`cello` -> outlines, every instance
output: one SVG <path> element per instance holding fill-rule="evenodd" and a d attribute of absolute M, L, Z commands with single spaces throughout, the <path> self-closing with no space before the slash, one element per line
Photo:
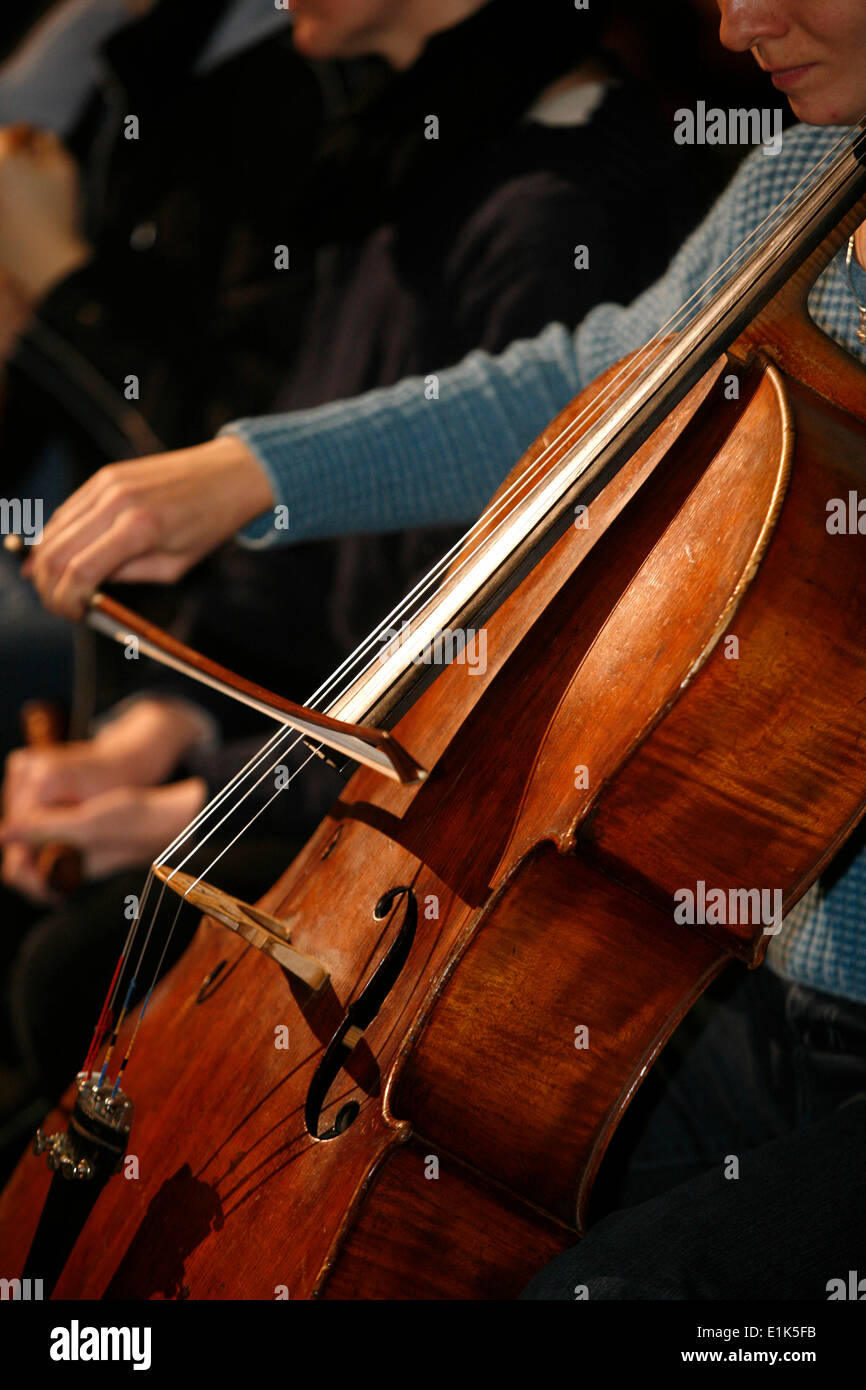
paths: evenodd
<path fill-rule="evenodd" d="M 506 1298 L 582 1233 L 591 1185 L 616 1125 L 659 1051 L 693 1001 L 731 960 L 758 966 L 781 912 L 787 912 L 837 853 L 866 810 L 861 758 L 866 726 L 866 577 L 859 533 L 830 534 L 826 503 L 866 489 L 866 371 L 808 320 L 805 298 L 816 277 L 866 215 L 866 134 L 860 131 L 708 294 L 636 354 L 608 370 L 555 419 L 506 480 L 466 539 L 432 576 L 385 647 L 375 638 L 321 696 L 325 715 L 248 687 L 96 596 L 90 618 L 116 636 L 133 631 L 169 659 L 272 709 L 288 726 L 154 867 L 80 1079 L 35 1142 L 50 1164 L 25 1156 L 0 1201 L 3 1263 L 65 1298 Z M 306 847 L 256 906 L 234 901 L 190 861 L 207 819 L 238 803 L 247 780 L 312 755 L 310 745 L 362 764 Z M 173 889 L 206 913 L 192 946 L 133 1015 L 127 982 Z M 432 673 L 422 657 L 444 633 L 486 632 L 485 669 L 457 659 Z M 716 909 L 685 922 L 675 906 L 701 885 Z"/>

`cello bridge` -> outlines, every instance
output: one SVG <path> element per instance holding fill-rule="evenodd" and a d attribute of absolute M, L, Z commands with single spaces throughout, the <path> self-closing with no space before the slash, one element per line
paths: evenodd
<path fill-rule="evenodd" d="M 259 908 L 246 903 L 201 879 L 197 879 L 163 864 L 154 866 L 156 876 L 183 899 L 198 908 L 206 915 L 242 937 L 257 949 L 277 962 L 284 970 L 314 991 L 320 990 L 328 982 L 329 974 L 320 962 L 291 945 L 289 928 L 277 918 Z"/>

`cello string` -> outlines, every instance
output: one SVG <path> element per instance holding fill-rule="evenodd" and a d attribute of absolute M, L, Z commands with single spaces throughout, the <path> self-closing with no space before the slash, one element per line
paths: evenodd
<path fill-rule="evenodd" d="M 189 838 L 195 827 L 207 813 L 213 813 L 229 796 L 233 788 L 254 770 L 280 742 L 295 735 L 293 749 L 303 736 L 289 727 L 283 726 L 277 730 L 260 750 L 249 759 L 246 765 L 237 772 L 231 780 L 175 839 L 162 853 L 154 863 L 165 861 L 174 854 L 175 849 L 183 845 Z M 129 931 L 126 954 L 128 960 L 129 950 L 144 917 L 144 911 L 154 877 L 153 870 L 152 864 L 137 913 Z M 113 1008 L 123 984 L 123 976 L 115 971 L 103 1009 L 103 1013 L 109 1008 Z M 118 1032 L 127 1015 L 130 995 L 137 981 L 138 969 L 132 983 L 127 987 L 125 1004 L 117 1021 L 109 1047 L 109 1056 Z M 270 767 L 247 792 L 241 800 L 245 799 L 279 763 L 275 762 Z M 166 884 L 162 883 L 160 895 L 154 909 L 154 917 L 158 914 L 165 894 Z M 91 1045 L 91 1051 L 100 1044 L 96 1041 L 99 1031 L 99 1021 L 94 1034 L 94 1041 Z M 139 968 L 150 937 L 149 932 L 139 957 Z M 279 756 L 285 756 L 285 750 L 281 750 Z M 288 780 L 293 780 L 299 769 Z M 194 847 L 187 859 L 196 851 Z M 220 823 L 227 819 L 230 811 Z"/>
<path fill-rule="evenodd" d="M 787 204 L 791 203 L 804 185 L 817 186 L 821 181 L 814 178 L 815 171 L 832 160 L 836 150 L 850 142 L 850 131 L 845 131 L 834 144 L 780 201 L 774 208 L 748 235 L 736 250 L 706 279 L 704 283 L 649 341 L 642 350 L 644 358 L 648 347 L 665 335 L 669 327 L 688 313 L 690 305 L 696 305 L 722 276 L 730 263 L 742 259 L 746 248 L 759 237 L 764 227 L 774 219 L 778 220 Z M 465 550 L 466 542 L 477 528 L 477 522 L 462 540 L 457 542 L 426 578 L 418 583 L 408 597 L 389 614 L 367 639 L 341 665 L 326 684 L 311 697 L 310 703 L 334 686 L 341 673 L 360 663 L 373 645 L 384 625 L 408 610 L 412 597 L 430 587 L 453 553 Z M 502 511 L 515 487 L 525 485 L 526 479 L 539 472 L 546 458 L 558 444 L 574 435 L 588 411 L 584 410 L 542 453 L 539 459 L 514 482 L 496 506 L 481 517 L 485 527 Z M 468 556 L 461 554 L 460 570 L 476 552 L 472 551 Z M 632 378 L 639 372 L 639 367 L 631 372 Z M 608 387 L 607 396 L 612 396 L 612 388 Z M 625 377 L 628 373 L 620 372 L 619 377 Z"/>
<path fill-rule="evenodd" d="M 210 872 L 214 866 L 228 849 L 237 842 L 241 836 L 258 817 L 271 803 L 276 797 L 279 791 L 285 789 L 282 787 L 278 787 L 271 796 L 265 806 L 259 808 L 247 822 L 234 836 L 224 848 L 211 860 L 206 869 L 203 870 L 200 877 L 203 877 L 210 873 Z M 575 431 L 574 425 L 572 424 L 571 428 L 562 432 L 558 437 L 559 440 L 569 437 L 569 434 L 573 435 Z M 534 469 L 525 470 L 520 480 L 522 483 L 527 474 L 537 473 L 540 470 L 537 464 Z M 707 283 L 712 283 L 713 279 L 718 280 L 724 272 L 722 268 L 714 273 Z M 209 839 L 216 829 L 218 829 L 228 817 L 224 816 L 217 827 L 216 825 L 205 839 Z M 700 301 L 701 297 L 700 293 L 696 291 L 696 294 L 692 296 L 692 300 L 696 303 Z M 787 196 L 787 201 L 790 202 L 796 195 L 794 191 L 791 191 Z M 683 309 L 681 309 L 678 316 L 682 319 L 687 311 Z M 267 774 L 262 774 L 264 775 L 258 779 L 256 785 L 257 787 Z M 753 231 L 751 235 L 752 240 L 754 240 L 758 234 L 757 231 Z M 736 261 L 736 257 L 730 256 L 726 264 L 732 261 Z M 195 887 L 200 879 L 196 879 L 196 881 L 188 891 L 192 891 L 192 887 Z M 363 655 L 365 648 L 361 647 L 359 655 Z M 548 449 L 544 452 L 549 453 L 552 446 L 548 446 Z M 370 643 L 369 638 L 368 640 L 366 649 L 369 649 Z M 769 219 L 764 218 L 764 223 L 766 223 Z M 646 351 L 642 356 L 646 357 Z M 407 606 L 404 604 L 404 612 Z M 305 760 L 309 762 L 309 757 Z M 305 763 L 301 766 L 306 766 L 306 761 Z M 827 156 L 825 156 L 825 161 L 826 163 Z M 782 206 L 785 205 L 783 200 Z M 581 419 L 579 415 L 577 419 Z M 245 795 L 249 795 L 248 791 Z M 554 447 L 556 442 L 554 441 Z M 669 320 L 670 322 L 674 320 Z"/>
<path fill-rule="evenodd" d="M 339 676 L 352 664 L 358 665 L 387 624 L 402 617 L 414 597 L 432 587 L 444 569 L 456 555 L 461 554 L 461 563 L 456 567 L 455 574 L 474 557 L 475 551 L 464 557 L 462 553 L 483 521 L 485 529 L 505 508 L 516 489 L 521 488 L 544 466 L 553 451 L 571 439 L 581 428 L 590 410 L 594 412 L 616 393 L 619 397 L 621 387 L 637 378 L 643 369 L 648 353 L 686 317 L 711 290 L 732 262 L 741 264 L 749 249 L 749 245 L 774 218 L 780 220 L 786 206 L 821 165 L 831 159 L 836 149 L 849 141 L 850 132 L 846 132 L 780 201 L 780 202 L 690 297 L 652 337 L 636 351 L 632 360 L 615 375 L 602 394 L 575 416 L 567 428 L 562 431 L 496 501 L 450 549 L 401 601 L 373 632 L 337 669 L 330 681 L 310 699 L 317 699 L 331 688 Z M 596 423 L 602 423 L 603 415 L 599 414 Z M 821 180 L 815 180 L 815 188 Z"/>
<path fill-rule="evenodd" d="M 404 615 L 415 596 L 428 590 L 452 558 L 463 551 L 482 520 L 486 526 L 503 511 L 512 493 L 539 471 L 553 450 L 576 433 L 588 412 L 586 407 L 564 431 L 547 446 L 540 456 L 509 488 L 506 492 L 434 566 L 362 642 L 336 669 L 329 678 L 306 702 L 309 706 L 331 692 L 343 674 L 362 661 L 388 624 Z M 812 174 L 832 157 L 834 150 L 848 139 L 847 131 L 801 179 L 740 245 L 649 341 L 637 351 L 643 355 L 665 335 L 674 324 L 686 314 L 692 301 L 697 301 L 725 271 L 728 264 L 759 235 L 765 224 L 791 200 Z M 602 395 L 602 402 L 613 395 L 613 389 L 617 382 L 636 376 L 642 368 L 629 363 L 629 368 L 622 370 Z M 468 556 L 463 556 L 456 572 L 472 559 L 476 551 L 471 551 Z M 207 806 L 199 815 L 204 820 L 211 812 Z M 418 611 L 417 605 L 409 621 Z"/>
<path fill-rule="evenodd" d="M 199 875 L 186 891 L 187 894 L 193 890 L 201 880 L 206 878 L 212 869 L 227 852 L 258 818 L 287 787 L 278 785 L 264 804 L 260 806 L 250 818 Z M 315 751 L 311 751 L 303 762 L 296 768 L 287 781 L 286 786 L 305 769 L 312 758 L 316 756 Z"/>
<path fill-rule="evenodd" d="M 188 895 L 230 849 L 285 788 L 277 787 L 269 798 L 227 844 L 223 846 L 219 853 L 180 896 L 179 902 L 148 988 L 141 1005 L 133 1031 L 114 1084 L 112 1095 L 116 1094 L 127 1066 L 146 1011 L 158 980 L 165 957 L 175 932 L 182 908 Z M 113 1034 L 111 1047 L 106 1055 L 100 1080 L 100 1086 L 106 1074 L 112 1050 L 121 1026 L 120 1021 Z M 311 751 L 303 763 L 291 774 L 290 781 L 302 771 L 316 753 Z M 148 944 L 146 940 L 141 953 L 142 961 Z M 163 884 L 163 895 L 168 885 L 170 879 Z M 151 930 L 156 918 L 154 913 Z"/>
<path fill-rule="evenodd" d="M 108 1029 L 117 993 L 125 966 L 134 941 L 141 907 L 139 906 L 128 928 L 122 949 L 96 1024 L 89 1048 L 79 1073 L 89 1079 L 91 1069 Z M 145 904 L 153 876 L 152 867 L 149 871 L 141 901 Z"/>
<path fill-rule="evenodd" d="M 96 1026 L 86 1062 L 82 1069 L 85 1076 L 89 1076 L 90 1064 L 101 1045 L 101 1024 L 103 1016 L 114 1009 L 123 984 L 123 978 L 139 928 L 144 918 L 144 912 L 154 879 L 153 864 L 149 872 L 141 901 L 127 936 L 127 942 L 118 968 L 112 978 L 102 1012 Z M 138 965 L 124 993 L 124 1001 L 109 1038 L 98 1085 L 103 1084 L 112 1053 L 120 1031 L 127 1016 L 154 925 L 164 899 L 167 885 L 162 882 L 158 900 L 154 907 L 150 926 L 138 958 Z M 293 734 L 294 730 L 281 728 L 232 780 L 214 800 L 215 805 L 226 798 L 231 787 L 249 768 L 262 760 L 275 740 Z M 183 831 L 164 852 L 163 859 L 167 858 L 188 836 Z M 168 935 L 167 945 L 173 935 L 177 920 L 177 913 Z M 148 997 L 157 981 L 155 977 L 148 992 Z"/>
<path fill-rule="evenodd" d="M 291 736 L 297 731 L 282 725 L 229 781 L 199 812 L 194 818 L 165 849 L 159 859 L 160 864 L 183 846 L 200 824 L 217 811 L 222 804 L 230 795 L 233 789 L 254 772 L 256 767 L 272 752 L 281 739 Z"/>
<path fill-rule="evenodd" d="M 815 170 L 832 157 L 833 152 L 839 145 L 847 143 L 849 137 L 846 133 L 837 141 L 835 146 L 822 157 L 809 173 L 803 177 L 795 188 L 789 191 L 773 211 L 749 234 L 735 251 L 731 253 L 723 264 L 706 279 L 704 283 L 650 340 L 637 352 L 638 363 L 630 362 L 627 369 L 620 370 L 600 398 L 603 410 L 606 404 L 606 400 L 612 397 L 614 388 L 624 380 L 633 380 L 640 374 L 645 359 L 650 348 L 664 336 L 673 324 L 684 321 L 692 304 L 696 306 L 706 293 L 709 287 L 723 275 L 727 266 L 732 262 L 736 265 L 738 257 L 741 261 L 750 242 L 755 240 L 763 227 L 775 217 L 781 218 L 781 211 Z M 320 694 L 328 692 L 336 683 L 341 673 L 359 663 L 370 648 L 386 623 L 395 615 L 400 616 L 405 613 L 412 598 L 419 590 L 423 592 L 432 585 L 452 555 L 461 551 L 465 545 L 466 541 L 471 539 L 479 524 L 475 523 L 463 541 L 458 541 L 425 579 L 419 582 L 408 598 L 403 600 L 402 609 L 398 606 L 360 646 L 347 658 L 313 698 L 318 698 Z M 501 512 L 516 488 L 525 486 L 526 480 L 537 474 L 554 449 L 573 438 L 588 413 L 589 407 L 583 409 L 559 435 L 547 446 L 540 456 L 506 491 L 492 510 L 493 519 Z M 214 811 L 214 802 L 210 806 L 205 808 L 191 825 L 184 836 L 178 837 L 184 842 L 193 833 L 197 825 L 203 822 Z M 230 843 L 233 844 L 248 827 L 284 787 L 278 787 L 269 800 L 237 834 Z M 491 520 L 490 510 L 480 519 L 487 528 Z M 314 754 L 310 754 L 303 764 L 291 776 L 289 783 L 307 763 Z M 216 803 L 229 795 L 232 783 L 219 798 L 215 798 Z M 250 760 L 256 765 L 267 755 L 267 746 L 259 759 Z M 462 557 L 460 567 L 469 562 L 474 552 L 468 557 Z M 267 774 L 266 771 L 255 784 L 257 787 Z M 213 863 L 217 862 L 226 851 L 225 848 Z M 219 826 L 215 826 L 206 838 L 210 837 Z M 597 407 L 598 401 L 593 401 L 592 407 L 594 411 Z M 250 788 L 242 800 L 246 798 L 254 788 Z M 298 735 L 292 748 L 301 740 Z M 277 742 L 280 736 L 275 736 L 271 743 Z M 600 415 L 595 423 L 599 423 L 604 415 Z M 240 773 L 234 781 L 243 779 Z M 226 815 L 218 824 L 225 823 Z M 824 177 L 829 177 L 833 169 Z M 816 188 L 819 182 L 815 180 Z"/>
<path fill-rule="evenodd" d="M 260 784 L 282 764 L 277 762 L 266 769 L 256 781 L 208 832 L 187 854 L 185 858 L 173 868 L 173 873 L 179 872 L 225 822 L 234 814 L 237 809 L 257 788 Z M 296 769 L 286 781 L 287 787 L 316 754 L 316 750 L 312 750 L 300 767 Z M 238 833 L 242 834 L 261 812 L 255 812 Z M 302 739 L 303 735 L 298 734 L 294 743 L 288 751 L 292 751 Z M 167 859 L 159 858 L 160 868 L 166 865 Z M 278 795 L 285 787 L 277 787 L 273 796 Z"/>
<path fill-rule="evenodd" d="M 139 951 L 137 963 L 133 970 L 133 974 L 126 988 L 123 998 L 123 1003 L 116 1022 L 113 1027 L 104 1058 L 98 1083 L 100 1087 L 104 1084 L 112 1054 L 124 1022 L 132 1006 L 132 998 L 159 913 L 165 892 L 164 883 L 157 903 L 151 914 L 144 941 Z M 152 868 L 148 876 L 148 887 L 153 878 Z"/>
<path fill-rule="evenodd" d="M 122 973 L 145 909 L 153 882 L 153 865 L 151 865 L 143 892 L 128 931 L 126 940 L 121 956 L 121 972 L 112 977 L 103 1007 L 103 1012 L 114 1007 L 122 982 Z M 211 805 L 218 805 L 229 795 L 233 787 L 246 771 L 243 767 L 213 799 Z M 184 843 L 200 817 L 196 817 L 193 822 L 180 833 L 164 852 L 165 857 L 173 853 L 176 846 Z M 286 730 L 278 730 L 255 756 L 248 761 L 247 768 L 261 761 L 266 756 L 271 745 Z M 91 1043 L 91 1053 L 94 1049 L 94 1043 Z"/>
<path fill-rule="evenodd" d="M 848 141 L 850 135 L 846 131 L 809 172 L 788 192 L 773 211 L 765 217 L 740 245 L 686 302 L 639 351 L 639 356 L 645 359 L 648 349 L 667 333 L 668 329 L 687 314 L 691 305 L 696 305 L 708 290 L 725 272 L 726 267 L 744 254 L 744 248 L 757 239 L 765 225 L 780 213 L 812 175 L 832 158 L 834 150 Z M 402 605 L 398 605 L 369 637 L 341 665 L 324 686 L 314 694 L 310 703 L 333 688 L 342 673 L 353 665 L 357 667 L 369 652 L 385 623 L 406 613 L 414 595 L 425 592 L 433 584 L 451 555 L 463 550 L 477 528 L 477 522 L 462 540 L 457 542 L 425 579 L 419 582 Z M 554 449 L 567 442 L 576 434 L 588 412 L 585 408 L 559 436 L 548 445 L 537 460 L 509 488 L 492 510 L 482 517 L 486 529 L 505 508 L 516 487 L 522 487 L 538 473 Z M 208 806 L 190 826 L 190 834 L 214 812 Z M 619 379 L 635 378 L 642 366 L 640 360 L 629 372 L 623 371 L 617 374 Z M 470 562 L 476 551 L 470 551 L 469 555 L 462 554 L 458 570 Z M 608 399 L 613 395 L 613 389 L 617 382 L 616 377 L 606 391 Z M 606 396 L 602 395 L 601 402 L 603 408 Z"/>
<path fill-rule="evenodd" d="M 118 1071 L 111 1094 L 115 1097 L 118 1091 L 148 1006 L 152 997 L 167 951 L 172 940 L 184 904 L 182 900 L 178 902 L 171 926 L 167 934 L 150 984 L 139 1011 L 130 1040 Z M 109 1064 L 111 1052 L 109 1051 L 104 1062 L 100 1085 L 103 1080 Z M 118 1029 L 112 1041 L 112 1049 L 116 1040 Z"/>
<path fill-rule="evenodd" d="M 286 786 L 278 786 L 270 797 L 248 820 L 208 866 L 180 896 L 180 901 L 165 940 L 163 948 L 141 1007 L 134 1031 L 115 1083 L 113 1094 L 117 1091 L 121 1075 L 125 1068 L 145 1010 L 154 990 L 165 954 L 173 937 L 184 900 L 198 883 L 268 807 Z M 103 1062 L 99 1085 L 103 1084 L 118 1035 L 129 1012 L 132 997 L 157 917 L 171 879 L 236 810 L 234 805 L 223 817 L 174 869 L 168 879 L 162 882 L 159 898 L 154 909 L 145 939 L 139 954 L 138 965 L 126 991 L 124 1003 L 113 1031 Z M 245 800 L 279 763 L 275 763 L 263 773 L 256 783 L 248 789 L 241 801 Z M 316 754 L 314 749 L 286 781 L 287 787 Z M 155 863 L 165 863 L 169 854 L 167 850 Z M 148 878 L 148 886 L 155 875 L 153 865 Z M 297 735 L 293 748 L 301 741 L 302 735 Z"/>
<path fill-rule="evenodd" d="M 705 281 L 639 352 L 636 363 L 629 364 L 631 370 L 621 370 L 607 388 L 606 397 L 611 398 L 618 382 L 638 375 L 651 346 L 661 339 L 674 324 L 685 319 L 691 307 L 698 305 L 711 286 L 723 277 L 728 266 L 742 260 L 746 248 L 759 237 L 764 227 L 781 216 L 782 210 L 795 199 L 800 188 L 812 179 L 815 171 L 832 160 L 835 149 L 847 143 L 850 134 L 846 131 L 818 162 L 780 201 L 777 205 Z M 399 618 L 409 610 L 413 595 L 422 594 L 433 585 L 449 559 L 447 554 L 426 578 L 416 585 L 411 595 L 393 610 L 374 633 L 344 662 L 313 698 L 332 690 L 343 672 L 359 666 L 373 645 L 384 625 L 393 617 Z M 577 433 L 587 413 L 585 408 L 542 452 L 540 456 L 506 491 L 494 508 L 482 518 L 485 528 L 504 511 L 516 487 L 522 487 L 538 473 L 553 451 Z M 184 840 L 189 839 L 202 824 L 215 813 L 219 802 L 204 810 L 192 824 Z M 465 552 L 467 538 L 471 540 L 477 528 L 477 522 L 464 539 L 451 548 L 450 554 Z M 469 554 L 462 553 L 458 570 L 468 564 L 477 551 L 471 550 Z M 226 820 L 225 814 L 205 838 L 209 838 Z M 601 398 L 602 412 L 606 403 L 604 393 Z M 264 777 L 260 777 L 254 785 L 258 786 Z M 241 800 L 250 794 L 251 787 Z M 593 409 L 597 409 L 597 402 L 593 402 Z"/>
<path fill-rule="evenodd" d="M 153 911 L 150 927 L 140 952 L 135 973 L 125 992 L 124 1003 L 112 1032 L 103 1066 L 100 1085 L 104 1079 L 106 1068 L 119 1032 L 128 1014 L 132 993 L 136 985 L 155 921 L 164 899 L 167 885 L 162 882 L 159 897 Z M 291 735 L 295 731 L 281 728 L 268 741 L 264 748 L 248 761 L 247 765 L 238 772 L 227 787 L 214 799 L 212 804 L 216 805 L 225 800 L 231 788 L 243 775 L 247 775 L 250 768 L 261 762 L 267 755 L 268 751 L 274 743 L 287 734 Z M 130 951 L 135 937 L 144 917 L 144 911 L 154 878 L 154 865 L 151 865 L 139 908 L 130 929 L 128 947 Z M 106 1005 L 113 1008 L 123 983 L 122 972 L 119 977 L 114 978 L 110 987 Z M 167 848 L 158 862 L 163 862 L 180 845 L 184 843 L 190 833 L 187 827 Z M 177 917 L 169 933 L 169 940 L 173 932 Z M 151 985 L 149 993 L 151 993 L 155 979 Z M 90 1050 L 94 1050 L 93 1042 Z M 310 757 L 315 756 L 311 752 Z M 296 742 L 300 739 L 298 735 Z"/>

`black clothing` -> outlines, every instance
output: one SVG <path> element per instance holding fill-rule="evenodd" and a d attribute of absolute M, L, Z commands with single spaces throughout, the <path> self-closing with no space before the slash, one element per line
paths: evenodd
<path fill-rule="evenodd" d="M 521 1297 L 528 1299 L 827 1299 L 834 1279 L 848 1284 L 848 1271 L 862 1267 L 863 1234 L 866 1229 L 866 1192 L 861 1175 L 866 1137 L 866 1006 L 788 982 L 764 966 L 751 973 L 733 964 L 694 1006 L 659 1057 L 616 1132 L 595 1186 L 588 1237 L 537 1274 Z"/>

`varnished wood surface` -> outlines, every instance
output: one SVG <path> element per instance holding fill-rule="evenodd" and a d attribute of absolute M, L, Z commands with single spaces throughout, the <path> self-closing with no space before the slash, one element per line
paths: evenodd
<path fill-rule="evenodd" d="M 739 658 L 729 661 L 719 647 L 697 679 L 689 699 L 678 702 L 652 739 L 647 740 L 615 779 L 587 834 L 611 871 L 637 880 L 660 901 L 670 901 L 675 889 L 693 881 L 691 865 L 701 864 L 701 877 L 714 888 L 780 887 L 787 912 L 835 853 L 864 811 L 863 749 L 866 744 L 866 572 L 862 536 L 827 533 L 827 500 L 866 490 L 866 427 L 791 381 L 787 384 L 796 432 L 796 462 L 779 523 L 756 582 L 729 624 L 739 643 Z M 760 958 L 769 938 L 738 923 L 710 930 L 750 959 Z"/>
<path fill-rule="evenodd" d="M 209 922 L 156 994 L 127 1079 L 137 1107 L 130 1150 L 140 1156 L 139 1180 L 110 1182 L 61 1277 L 57 1297 L 272 1297 L 280 1285 L 296 1297 L 508 1297 L 573 1234 L 612 1127 L 667 1035 L 732 950 L 757 959 L 766 940 L 760 931 L 675 924 L 672 891 L 718 872 L 745 887 L 765 863 L 793 902 L 863 812 L 862 749 L 866 740 L 866 604 L 860 548 L 827 534 L 821 504 L 863 476 L 863 425 L 791 379 L 775 384 L 743 360 L 718 364 L 592 506 L 589 530 L 570 530 L 488 623 L 488 671 L 482 680 L 452 665 L 401 720 L 396 733 L 432 773 L 421 787 L 398 787 L 362 770 L 262 906 L 289 925 L 294 945 L 324 963 L 332 984 L 315 998 L 274 971 L 273 964 Z M 303 1130 L 303 1101 L 323 1048 L 398 930 L 400 910 L 376 923 L 373 905 L 394 884 L 411 886 L 420 907 L 417 935 L 404 972 L 328 1098 L 327 1120 L 350 1098 L 362 1106 L 356 1122 L 335 1139 L 315 1141 Z M 0 1201 L 3 1260 L 14 1270 L 28 1247 L 49 1175 L 37 1159 L 25 1159 Z M 738 401 L 719 399 L 729 366 L 743 377 Z M 230 962 L 201 1003 L 200 985 L 221 959 Z M 722 637 L 740 637 L 739 662 L 724 659 Z M 436 1269 L 419 1270 L 420 1251 L 436 1242 Z M 589 763 L 589 788 L 574 787 L 574 765 Z M 426 1157 L 440 1158 L 439 1179 L 424 1176 Z M 574 1048 L 576 1026 L 588 1027 L 589 1048 Z M 275 1048 L 275 1030 L 286 1025 L 291 1048 Z"/>

